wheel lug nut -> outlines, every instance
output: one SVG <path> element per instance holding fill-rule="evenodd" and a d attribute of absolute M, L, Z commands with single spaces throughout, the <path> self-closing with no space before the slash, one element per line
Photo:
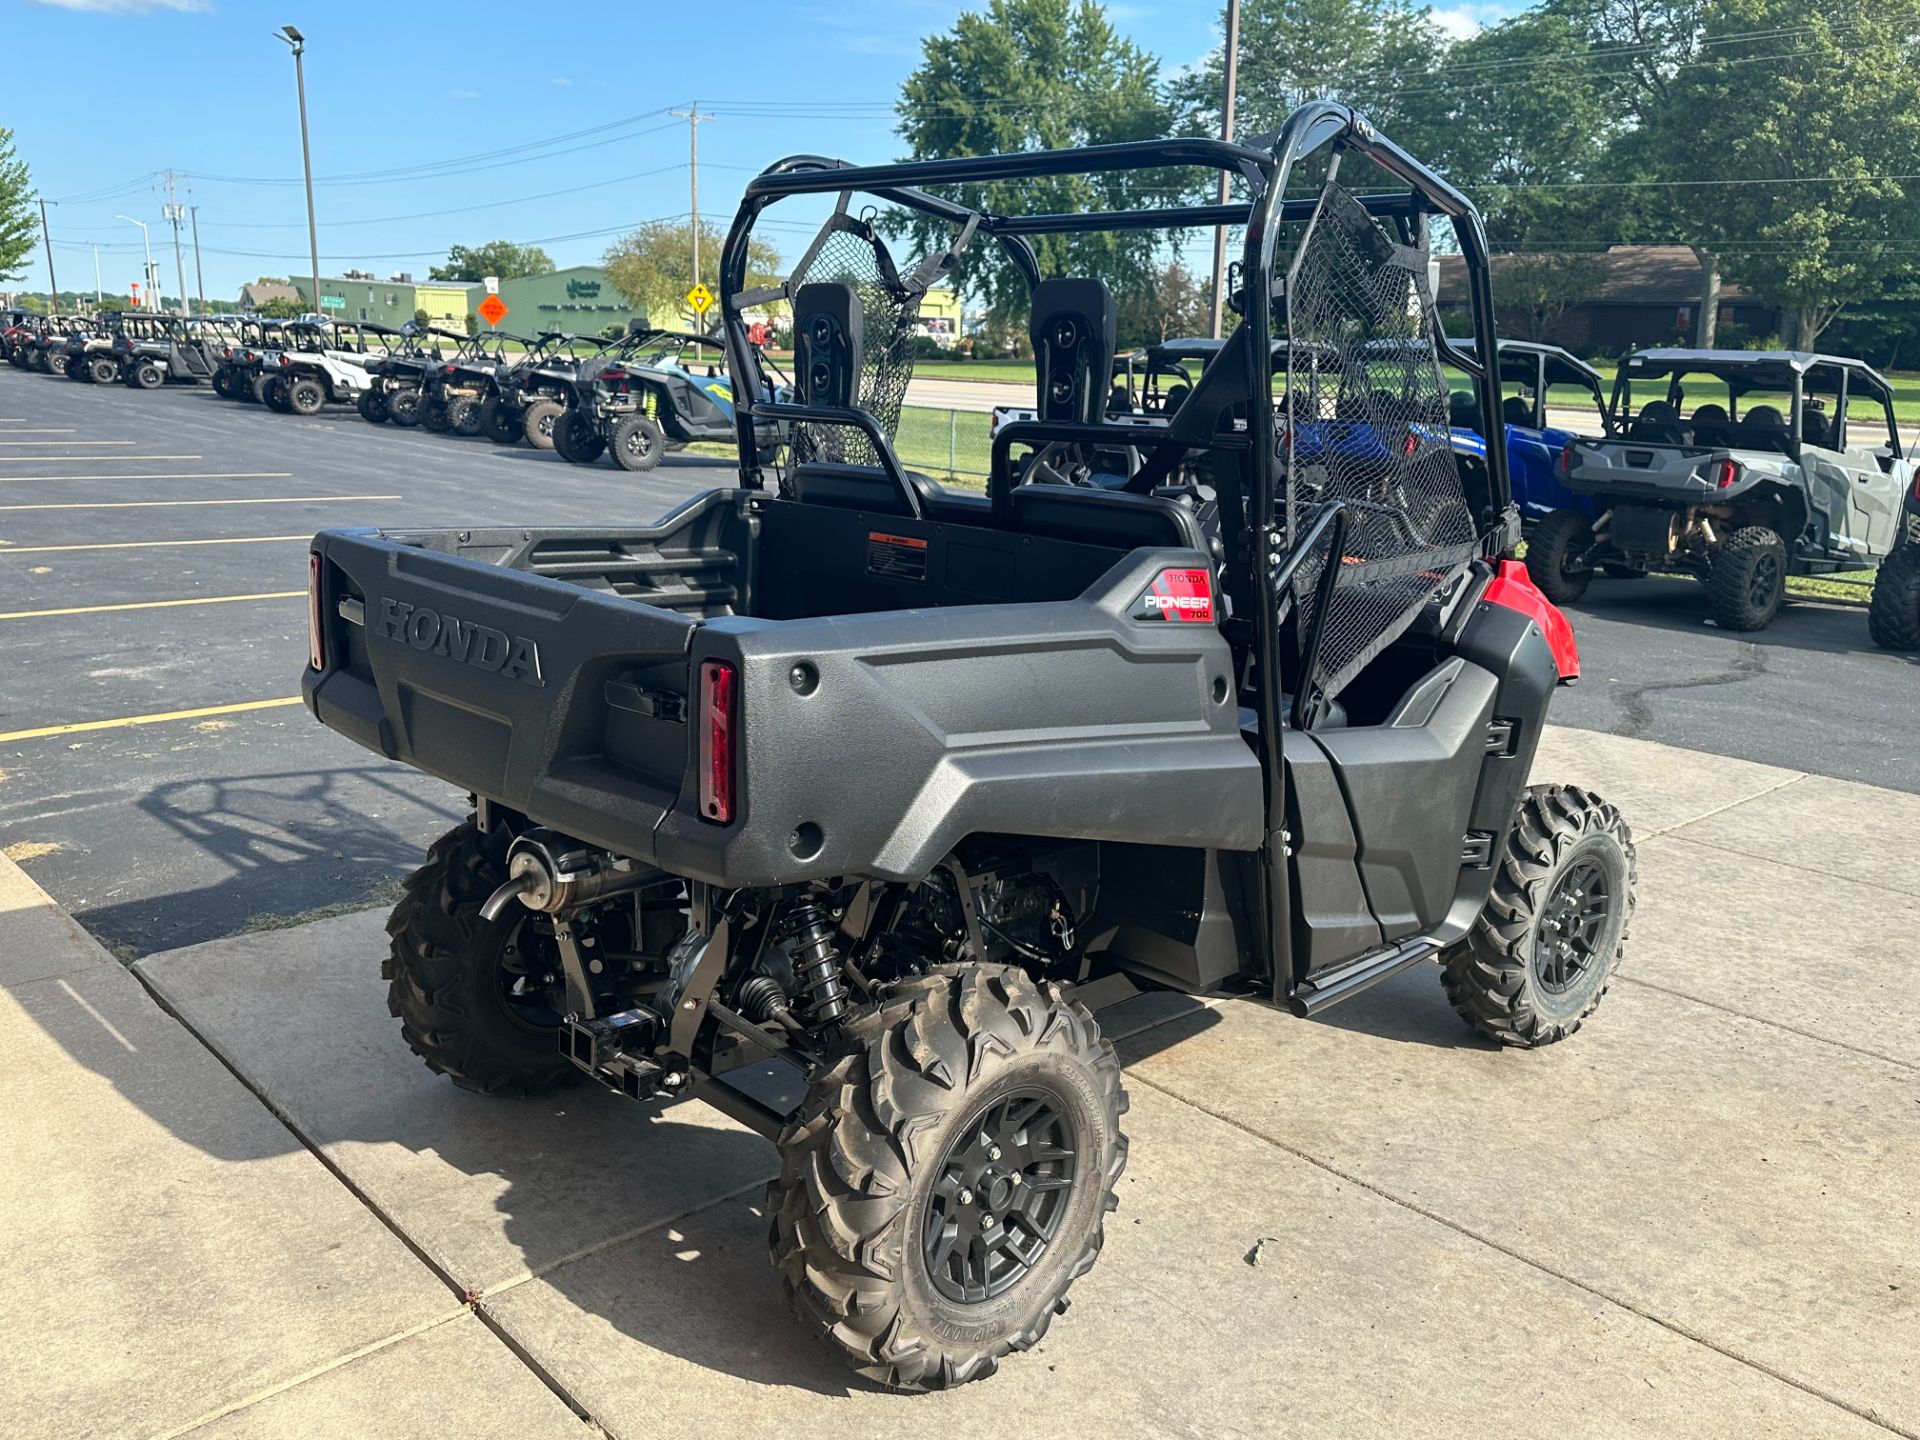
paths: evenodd
<path fill-rule="evenodd" d="M 992 1229 L 995 1223 L 994 1218 L 991 1214 L 983 1214 L 981 1221 L 981 1225 L 983 1229 Z"/>
<path fill-rule="evenodd" d="M 1001 1149 L 997 1146 L 992 1146 L 989 1151 L 989 1159 L 993 1161 L 998 1161 L 1001 1157 Z"/>
<path fill-rule="evenodd" d="M 965 1205 L 971 1205 L 974 1200 L 973 1192 L 969 1189 L 963 1189 L 959 1192 L 958 1199 L 960 1204 Z"/>
<path fill-rule="evenodd" d="M 1016 1172 L 1009 1177 L 1011 1185 L 1018 1186 L 1022 1183 L 1022 1177 L 1020 1173 Z"/>

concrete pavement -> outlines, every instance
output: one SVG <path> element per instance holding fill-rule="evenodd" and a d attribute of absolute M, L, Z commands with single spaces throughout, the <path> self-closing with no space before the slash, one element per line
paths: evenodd
<path fill-rule="evenodd" d="M 771 1146 L 699 1106 L 640 1107 L 583 1088 L 528 1102 L 488 1102 L 435 1080 L 400 1045 L 375 976 L 384 941 L 377 912 L 157 954 L 122 972 L 0 862 L 0 981 L 7 1001 L 5 1144 L 12 1167 L 0 1203 L 20 1263 L 0 1284 L 0 1412 L 29 1417 L 21 1435 L 586 1434 L 576 1411 L 614 1436 L 891 1433 L 907 1438 L 1020 1425 L 1122 1435 L 1920 1436 L 1920 1007 L 1901 956 L 1920 922 L 1920 798 L 1632 740 L 1557 729 L 1546 740 L 1537 774 L 1603 788 L 1636 825 L 1643 891 L 1626 969 L 1594 1019 L 1573 1041 L 1536 1053 L 1502 1052 L 1466 1034 L 1422 968 L 1307 1024 L 1256 1004 L 1150 996 L 1102 1016 L 1129 1066 L 1132 1160 L 1104 1255 L 1044 1344 L 985 1384 L 911 1401 L 855 1383 L 787 1317 L 766 1258 L 760 1188 L 774 1167 Z"/>

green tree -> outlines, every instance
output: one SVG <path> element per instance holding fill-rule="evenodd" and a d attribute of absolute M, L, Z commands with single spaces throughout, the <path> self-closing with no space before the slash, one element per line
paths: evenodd
<path fill-rule="evenodd" d="M 20 278 L 24 273 L 24 267 L 38 240 L 37 212 L 27 164 L 15 153 L 12 130 L 0 126 L 0 282 Z"/>
<path fill-rule="evenodd" d="M 1529 11 L 1453 45 L 1430 78 L 1399 98 L 1404 134 L 1394 136 L 1474 197 L 1493 242 L 1534 242 L 1611 234 L 1590 192 L 1578 188 L 1581 181 L 1613 179 L 1614 141 L 1633 121 L 1619 111 L 1612 81 L 1596 81 L 1590 61 L 1591 36 L 1575 18 L 1551 9 Z"/>
<path fill-rule="evenodd" d="M 1905 273 L 1920 242 L 1919 186 L 1896 178 L 1920 168 L 1920 105 L 1910 81 L 1920 57 L 1920 0 L 1833 0 L 1814 11 L 1787 0 L 1709 0 L 1695 57 L 1671 77 L 1644 130 L 1650 151 L 1675 157 L 1659 178 L 1670 183 L 1668 205 L 1691 242 L 1722 259 L 1728 275 L 1783 310 L 1785 343 L 1807 348 L 1852 305 L 1879 297 L 1889 281 Z M 1804 183 L 1769 184 L 1804 177 Z"/>
<path fill-rule="evenodd" d="M 537 246 L 516 244 L 505 240 L 496 240 L 473 248 L 456 244 L 450 248 L 447 264 L 430 268 L 429 279 L 436 281 L 459 282 L 478 282 L 491 275 L 504 280 L 552 272 L 556 267 L 545 251 Z"/>
<path fill-rule="evenodd" d="M 432 317 L 425 308 L 416 308 L 411 319 L 415 325 L 423 328 L 431 325 Z"/>
<path fill-rule="evenodd" d="M 1333 99 L 1356 107 L 1389 136 L 1401 140 L 1413 115 L 1407 103 L 1426 87 L 1445 47 L 1444 34 L 1432 23 L 1427 6 L 1409 0 L 1245 0 L 1240 19 L 1235 133 L 1247 137 L 1277 129 L 1294 109 L 1308 100 Z M 1205 133 L 1218 134 L 1224 55 L 1224 44 L 1176 86 L 1192 118 Z"/>
<path fill-rule="evenodd" d="M 1119 298 L 1119 331 L 1122 344 L 1151 344 L 1177 337 L 1207 335 L 1211 321 L 1209 285 L 1195 277 L 1176 257 L 1160 268 L 1145 286 L 1125 291 Z"/>
<path fill-rule="evenodd" d="M 897 108 L 900 132 L 913 159 L 930 159 L 1153 139 L 1172 133 L 1175 112 L 1160 88 L 1158 60 L 1118 34 L 1095 0 L 989 0 L 986 10 L 962 13 L 949 32 L 922 40 L 923 62 L 907 79 Z M 951 197 L 978 210 L 1068 213 L 1161 205 L 1176 175 L 1137 171 L 952 186 Z M 1150 286 L 1161 236 L 1147 230 L 1033 238 L 1043 275 L 1098 275 L 1120 292 Z M 955 286 L 983 300 L 996 321 L 1023 321 L 1027 308 L 1027 286 L 994 244 L 972 244 L 952 269 Z M 948 227 L 917 219 L 909 227 L 922 247 L 948 242 Z"/>
<path fill-rule="evenodd" d="M 1545 341 L 1556 322 L 1574 306 L 1595 296 L 1606 277 L 1606 265 L 1599 255 L 1574 253 L 1518 254 L 1496 264 L 1492 285 L 1500 336 L 1539 341 Z"/>
<path fill-rule="evenodd" d="M 256 313 L 264 317 L 287 319 L 296 318 L 304 312 L 301 301 L 281 298 L 274 298 L 261 302 Z"/>
<path fill-rule="evenodd" d="M 694 285 L 691 222 L 650 221 L 614 240 L 601 259 L 615 288 L 631 306 L 652 316 L 683 314 L 692 319 L 684 298 Z M 725 234 L 718 226 L 702 221 L 700 239 L 700 279 L 716 296 L 720 291 L 719 264 Z M 752 287 L 779 283 L 780 254 L 768 241 L 751 240 L 747 284 Z"/>

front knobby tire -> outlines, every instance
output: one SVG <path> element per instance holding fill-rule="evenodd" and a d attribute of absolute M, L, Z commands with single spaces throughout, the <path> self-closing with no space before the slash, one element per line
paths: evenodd
<path fill-rule="evenodd" d="M 1467 1023 L 1502 1044 L 1535 1049 L 1571 1036 L 1600 1003 L 1621 960 L 1635 903 L 1636 857 L 1631 832 L 1615 806 L 1576 786 L 1541 786 L 1526 791 L 1502 853 L 1489 900 L 1469 936 L 1448 958 L 1442 977 L 1448 1000 Z"/>
<path fill-rule="evenodd" d="M 370 424 L 383 424 L 388 418 L 388 407 L 386 398 L 381 392 L 371 389 L 362 393 L 356 400 L 356 406 L 362 418 Z"/>
<path fill-rule="evenodd" d="M 1712 561 L 1707 579 L 1708 611 L 1719 628 L 1737 632 L 1760 631 L 1772 622 L 1784 602 L 1788 563 L 1785 545 L 1777 532 L 1763 526 L 1747 526 L 1732 532 Z"/>
<path fill-rule="evenodd" d="M 1901 652 L 1920 651 L 1920 543 L 1909 541 L 1894 551 L 1881 566 L 1875 579 L 1869 610 L 1869 632 L 1874 643 L 1881 648 Z"/>
<path fill-rule="evenodd" d="M 539 398 L 527 405 L 522 415 L 523 434 L 529 445 L 538 450 L 553 450 L 555 446 L 555 431 L 558 420 L 565 412 L 565 407 L 558 401 L 551 398 Z"/>
<path fill-rule="evenodd" d="M 388 1005 L 409 1047 L 432 1070 L 464 1089 L 496 1097 L 528 1096 L 574 1082 L 580 1073 L 558 1050 L 557 1015 L 535 999 L 513 999 L 516 978 L 531 971 L 535 979 L 548 963 L 534 944 L 531 913 L 516 903 L 496 922 L 479 915 L 481 905 L 505 878 L 506 833 L 483 834 L 470 819 L 434 842 L 424 865 L 405 879 L 404 892 L 386 926 L 392 945 L 381 976 L 389 982 Z"/>
<path fill-rule="evenodd" d="M 1118 1057 L 1085 1007 L 1015 968 L 980 965 L 942 968 L 898 988 L 846 1028 L 847 1051 L 819 1074 L 779 1139 L 780 1173 L 768 1190 L 772 1255 L 794 1310 L 862 1375 L 895 1390 L 944 1389 L 992 1374 L 1002 1356 L 1034 1346 L 1066 1304 L 1067 1287 L 1094 1266 L 1128 1153 L 1119 1118 L 1128 1109 Z"/>
<path fill-rule="evenodd" d="M 1585 514 L 1571 509 L 1560 509 L 1552 512 L 1538 525 L 1528 541 L 1525 563 L 1532 582 L 1555 605 L 1575 603 L 1583 597 L 1592 579 L 1592 569 L 1585 559 L 1594 544 L 1591 522 Z"/>

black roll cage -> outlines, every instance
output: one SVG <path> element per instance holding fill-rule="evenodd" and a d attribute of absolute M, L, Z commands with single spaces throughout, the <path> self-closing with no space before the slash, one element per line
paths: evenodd
<path fill-rule="evenodd" d="M 1250 571 L 1239 588 L 1254 599 L 1261 760 L 1268 780 L 1268 842 L 1264 892 L 1269 933 L 1278 947 L 1290 926 L 1283 843 L 1283 716 L 1288 712 L 1278 663 L 1283 610 L 1276 575 L 1290 572 L 1340 512 L 1296 516 L 1291 484 L 1283 498 L 1277 448 L 1253 424 L 1237 435 L 1221 423 L 1237 403 L 1249 419 L 1272 412 L 1271 361 L 1276 303 L 1284 303 L 1285 277 L 1277 276 L 1283 227 L 1314 219 L 1320 192 L 1288 199 L 1300 162 L 1330 147 L 1329 180 L 1347 152 L 1371 161 L 1407 189 L 1355 196 L 1368 215 L 1393 222 L 1403 245 L 1424 239 L 1424 223 L 1432 215 L 1449 218 L 1464 258 L 1474 334 L 1497 336 L 1485 231 L 1469 199 L 1346 106 L 1321 99 L 1296 108 L 1276 134 L 1241 143 L 1195 137 L 858 167 L 812 154 L 778 161 L 748 183 L 723 249 L 720 270 L 723 326 L 735 383 L 735 421 L 744 486 L 765 488 L 755 442 L 757 421 L 816 421 L 855 426 L 866 435 L 913 518 L 925 519 L 920 499 L 875 417 L 865 410 L 773 402 L 742 314 L 752 229 L 765 208 L 790 196 L 861 192 L 995 241 L 1032 289 L 1043 278 L 1027 235 L 1244 226 L 1238 307 L 1244 321 L 1207 365 L 1185 403 L 1150 447 L 1134 426 L 1031 421 L 1004 424 L 995 435 L 989 488 L 996 524 L 1008 519 L 1007 460 L 1011 445 L 1071 441 L 1141 446 L 1149 457 L 1128 488 L 1152 488 L 1190 450 L 1247 452 L 1252 544 L 1230 549 Z M 1253 192 L 1248 202 L 1100 212 L 1007 216 L 977 211 L 919 187 L 1134 170 L 1160 170 L 1183 165 L 1241 176 Z M 1463 473 L 1465 495 L 1488 553 L 1504 552 L 1517 537 L 1504 444 L 1488 444 L 1485 467 Z M 1434 312 L 1433 339 L 1474 379 L 1485 434 L 1502 421 L 1498 363 L 1449 347 Z"/>

